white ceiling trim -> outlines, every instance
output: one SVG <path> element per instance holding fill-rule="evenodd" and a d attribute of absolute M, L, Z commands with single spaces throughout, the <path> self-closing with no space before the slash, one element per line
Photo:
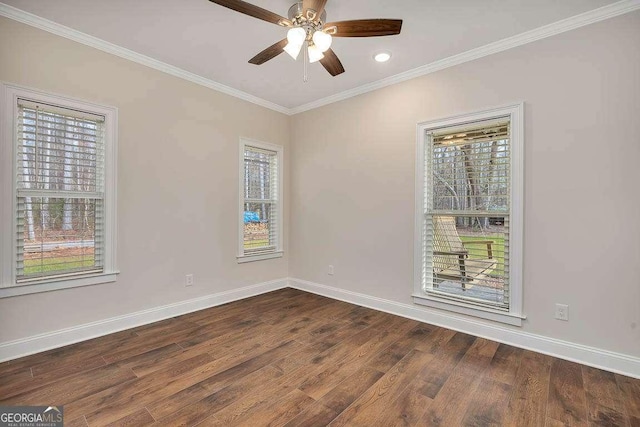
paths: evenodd
<path fill-rule="evenodd" d="M 361 86 L 290 109 L 290 114 L 296 114 L 317 108 L 408 80 L 425 75 L 513 48 L 614 17 L 640 9 L 640 0 L 624 0 L 553 23 L 458 54 L 425 65 L 414 69 Z"/>
<path fill-rule="evenodd" d="M 317 108 L 411 79 L 438 71 L 568 31 L 634 11 L 640 9 L 640 0 L 622 0 L 615 3 L 562 20 L 474 49 L 383 79 L 293 108 L 288 108 L 225 85 L 117 45 L 0 2 L 0 15 L 66 38 L 177 77 L 226 94 L 287 115 L 292 115 Z"/>
<path fill-rule="evenodd" d="M 274 103 L 214 81 L 174 66 L 87 34 L 0 2 L 0 15 L 46 31 L 120 57 L 177 77 L 238 98 L 278 112 L 290 115 L 289 109 Z"/>

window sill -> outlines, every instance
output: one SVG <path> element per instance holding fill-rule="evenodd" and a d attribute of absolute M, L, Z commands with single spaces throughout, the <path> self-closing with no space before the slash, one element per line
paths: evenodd
<path fill-rule="evenodd" d="M 71 279 L 69 278 L 63 278 L 46 282 L 35 283 L 31 284 L 24 284 L 0 288 L 0 298 L 4 298 L 17 296 L 51 291 L 107 283 L 116 281 L 118 272 L 112 272 L 110 273 L 103 273 L 90 276 L 85 276 Z"/>
<path fill-rule="evenodd" d="M 414 294 L 413 299 L 415 304 L 421 305 L 476 317 L 515 326 L 522 326 L 522 321 L 527 317 L 511 313 L 507 313 L 499 310 L 495 310 L 490 308 L 486 308 L 464 303 L 464 302 L 453 301 L 426 294 Z"/>
<path fill-rule="evenodd" d="M 253 255 L 249 255 L 237 256 L 237 263 L 244 263 L 262 260 L 275 258 L 279 258 L 283 256 L 283 251 L 276 251 L 274 252 L 266 253 Z"/>

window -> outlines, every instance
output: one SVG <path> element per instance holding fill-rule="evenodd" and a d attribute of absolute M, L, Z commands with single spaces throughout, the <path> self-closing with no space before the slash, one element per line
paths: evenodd
<path fill-rule="evenodd" d="M 522 274 L 522 104 L 418 125 L 417 196 L 416 230 L 416 271 L 414 301 L 417 303 L 516 325 L 521 325 Z"/>
<path fill-rule="evenodd" d="M 3 236 L 16 236 L 2 240 L 1 260 L 3 273 L 0 296 L 9 296 L 115 281 L 115 132 L 116 110 L 5 84 L 2 86 L 3 98 L 3 149 L 1 158 L 3 187 L 1 192 L 3 209 L 0 215 Z"/>
<path fill-rule="evenodd" d="M 251 140 L 242 139 L 240 143 L 240 191 L 239 244 L 238 262 L 246 262 L 283 256 L 282 245 L 282 159 L 283 147 Z"/>

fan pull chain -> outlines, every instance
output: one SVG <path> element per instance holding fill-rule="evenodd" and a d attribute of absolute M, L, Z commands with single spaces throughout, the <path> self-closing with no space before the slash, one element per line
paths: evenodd
<path fill-rule="evenodd" d="M 305 45 L 303 46 L 304 54 L 304 68 L 303 81 L 305 84 L 308 80 L 308 61 L 309 63 L 308 54 L 308 42 L 305 42 Z"/>

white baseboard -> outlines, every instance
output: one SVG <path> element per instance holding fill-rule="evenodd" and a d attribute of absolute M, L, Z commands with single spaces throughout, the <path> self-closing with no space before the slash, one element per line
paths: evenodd
<path fill-rule="evenodd" d="M 640 379 L 640 358 L 516 330 L 496 325 L 491 325 L 452 314 L 431 310 L 421 306 L 413 306 L 294 278 L 271 281 L 171 304 L 51 332 L 0 344 L 0 362 L 14 359 L 162 320 L 283 288 L 290 287 L 385 312 L 500 342 Z"/>
<path fill-rule="evenodd" d="M 0 344 L 0 362 L 6 361 L 79 342 L 162 320 L 184 314 L 227 303 L 287 287 L 287 279 L 279 279 L 240 288 L 149 309 L 64 329 L 33 336 Z"/>
<path fill-rule="evenodd" d="M 496 325 L 491 325 L 459 316 L 408 304 L 404 304 L 371 296 L 294 278 L 289 278 L 289 287 L 305 291 L 389 313 L 503 343 L 613 372 L 640 379 L 640 358 L 538 335 L 520 331 Z"/>

